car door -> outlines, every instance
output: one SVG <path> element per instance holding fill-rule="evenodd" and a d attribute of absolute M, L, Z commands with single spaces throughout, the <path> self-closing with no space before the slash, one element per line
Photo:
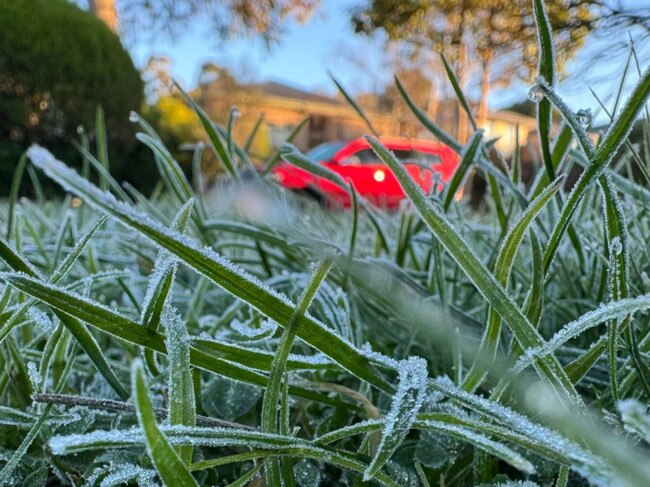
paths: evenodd
<path fill-rule="evenodd" d="M 399 183 L 388 166 L 381 161 L 371 148 L 365 147 L 358 150 L 340 161 L 324 164 L 330 169 L 340 175 L 344 180 L 353 182 L 356 192 L 379 206 L 388 207 L 395 207 L 403 199 L 404 194 Z M 390 147 L 399 159 L 406 163 L 406 168 L 419 184 L 420 171 L 417 165 L 409 163 L 412 155 L 410 149 L 394 148 Z M 344 192 L 331 183 L 326 181 L 321 189 L 332 194 L 349 206 L 349 197 L 345 197 Z"/>

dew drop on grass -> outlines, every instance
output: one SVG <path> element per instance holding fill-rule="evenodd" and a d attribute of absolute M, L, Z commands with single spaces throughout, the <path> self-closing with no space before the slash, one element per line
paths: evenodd
<path fill-rule="evenodd" d="M 544 95 L 542 90 L 540 86 L 539 85 L 535 85 L 529 89 L 528 96 L 529 100 L 535 103 L 538 103 L 543 99 Z"/>
<path fill-rule="evenodd" d="M 319 469 L 313 462 L 304 459 L 297 462 L 294 466 L 294 475 L 297 482 L 300 487 L 317 487 L 321 485 L 321 477 Z"/>
<path fill-rule="evenodd" d="M 592 118 L 592 113 L 590 109 L 580 109 L 576 114 L 577 119 L 580 124 L 582 127 L 586 128 L 591 124 Z"/>

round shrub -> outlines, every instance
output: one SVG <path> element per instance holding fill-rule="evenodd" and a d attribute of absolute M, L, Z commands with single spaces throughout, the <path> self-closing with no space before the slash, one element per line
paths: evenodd
<path fill-rule="evenodd" d="M 128 53 L 121 44 L 116 34 L 91 14 L 64 0 L 0 0 L 0 145 L 25 147 L 34 142 L 40 142 L 55 150 L 58 146 L 76 136 L 76 129 L 80 124 L 90 131 L 95 125 L 96 107 L 101 104 L 104 110 L 107 130 L 113 147 L 126 148 L 128 139 L 133 140 L 128 116 L 129 110 L 139 110 L 143 101 L 143 82 Z M 0 181 L 6 180 L 16 161 L 0 158 Z M 120 164 L 117 160 L 114 168 L 119 171 Z M 14 152 L 5 147 L 4 153 Z"/>
<path fill-rule="evenodd" d="M 0 0 L 0 114 L 0 130 L 14 140 L 29 138 L 40 140 L 71 135 L 79 124 L 91 127 L 97 105 L 103 105 L 108 126 L 113 133 L 128 124 L 128 111 L 140 108 L 143 98 L 143 82 L 129 55 L 113 32 L 94 16 L 63 0 Z"/>

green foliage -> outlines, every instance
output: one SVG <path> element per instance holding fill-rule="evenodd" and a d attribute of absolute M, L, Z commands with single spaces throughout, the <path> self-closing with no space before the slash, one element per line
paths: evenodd
<path fill-rule="evenodd" d="M 0 191 L 6 191 L 5 182 L 9 180 L 21 152 L 35 141 L 47 142 L 60 156 L 70 160 L 75 152 L 64 143 L 77 136 L 77 127 L 81 125 L 90 131 L 95 126 L 97 105 L 103 105 L 105 123 L 110 139 L 114 173 L 119 179 L 126 175 L 128 165 L 138 162 L 138 156 L 133 150 L 132 130 L 128 121 L 129 110 L 139 110 L 143 100 L 143 82 L 128 53 L 122 46 L 117 36 L 95 17 L 64 0 L 1 0 L 0 5 L 0 128 Z"/>
<path fill-rule="evenodd" d="M 143 83 L 127 52 L 121 45 L 118 37 L 97 19 L 64 0 L 3 0 L 0 16 L 0 109 L 4 115 L 0 129 L 3 138 L 12 135 L 12 140 L 46 140 L 74 134 L 78 125 L 89 127 L 94 125 L 96 107 L 100 104 L 104 106 L 107 125 L 111 134 L 126 132 L 129 111 L 139 109 L 143 99 Z"/>
<path fill-rule="evenodd" d="M 598 144 L 590 143 L 577 119 L 547 83 L 539 82 L 551 109 L 560 113 L 566 124 L 550 145 L 555 179 L 542 167 L 530 192 L 518 185 L 518 177 L 489 160 L 478 129 L 465 145 L 439 130 L 398 83 L 397 88 L 423 125 L 460 154 L 465 169 L 474 168 L 491 180 L 490 215 L 477 215 L 447 192 L 424 194 L 395 156 L 371 136 L 368 142 L 401 182 L 409 201 L 393 215 L 373 207 L 344 180 L 286 145 L 277 156 L 334 183 L 354 197 L 354 210 L 335 214 L 291 196 L 266 176 L 241 178 L 251 159 L 232 139 L 232 122 L 224 128 L 200 114 L 214 148 L 229 173 L 209 196 L 190 183 L 150 125 L 139 120 L 144 133 L 136 135 L 157 155 L 157 166 L 167 191 L 148 198 L 120 193 L 109 173 L 100 171 L 103 190 L 36 145 L 27 152 L 31 165 L 81 200 L 72 207 L 70 198 L 38 203 L 12 198 L 0 214 L 9 239 L 0 239 L 0 443 L 5 450 L 0 481 L 16 485 L 43 482 L 65 484 L 71 479 L 93 486 L 137 482 L 143 485 L 241 485 L 264 482 L 269 486 L 360 485 L 369 480 L 378 485 L 597 485 L 646 486 L 650 471 L 646 458 L 650 428 L 646 408 L 650 397 L 645 360 L 650 350 L 650 256 L 647 251 L 649 190 L 622 176 L 631 172 L 632 157 L 622 157 L 614 167 L 609 164 L 623 147 L 635 119 L 644 111 L 650 90 L 650 71 L 643 74 Z M 573 164 L 587 166 L 575 188 L 566 195 L 562 173 Z"/>

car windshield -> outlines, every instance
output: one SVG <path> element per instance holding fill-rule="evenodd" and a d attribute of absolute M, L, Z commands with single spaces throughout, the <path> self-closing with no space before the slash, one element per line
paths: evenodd
<path fill-rule="evenodd" d="M 311 160 L 316 162 L 323 161 L 327 161 L 331 160 L 338 151 L 344 147 L 345 143 L 343 142 L 334 142 L 330 143 L 324 143 L 317 146 L 306 152 L 306 156 Z"/>

